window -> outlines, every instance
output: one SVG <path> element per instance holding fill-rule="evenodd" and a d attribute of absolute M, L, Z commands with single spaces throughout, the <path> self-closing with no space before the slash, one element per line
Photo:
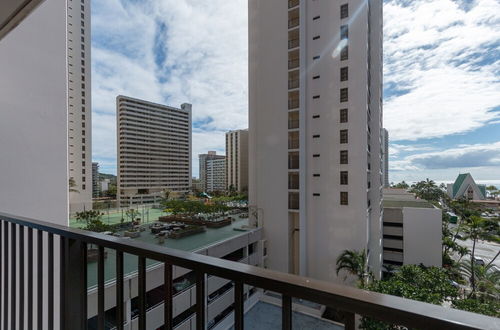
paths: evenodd
<path fill-rule="evenodd" d="M 313 40 L 316 40 L 320 39 L 320 36 L 317 36 L 313 37 Z"/>
<path fill-rule="evenodd" d="M 340 102 L 347 102 L 348 100 L 348 88 L 344 88 L 340 89 Z"/>
<path fill-rule="evenodd" d="M 344 144 L 348 143 L 348 130 L 346 129 L 342 130 L 340 130 L 340 143 L 343 144 Z"/>
<path fill-rule="evenodd" d="M 313 177 L 320 177 L 320 174 L 313 174 Z"/>
<path fill-rule="evenodd" d="M 320 75 L 315 75 L 317 76 L 313 76 L 313 80 L 319 79 L 320 77 Z"/>
<path fill-rule="evenodd" d="M 343 19 L 348 17 L 348 4 L 343 4 L 342 6 L 341 4 L 340 11 L 340 18 Z"/>
<path fill-rule="evenodd" d="M 348 67 L 342 67 L 340 70 L 340 81 L 347 81 L 348 79 Z"/>
<path fill-rule="evenodd" d="M 341 40 L 346 39 L 348 39 L 348 26 L 346 25 L 342 25 L 340 29 L 340 35 L 341 33 L 340 38 Z"/>
<path fill-rule="evenodd" d="M 314 17 L 313 16 L 313 20 L 317 20 L 321 17 L 319 15 Z"/>
<path fill-rule="evenodd" d="M 320 194 L 318 193 L 313 193 L 313 196 L 320 196 Z"/>
<path fill-rule="evenodd" d="M 320 58 L 320 56 L 318 55 L 316 56 L 315 57 L 314 55 L 313 60 L 316 60 Z"/>
<path fill-rule="evenodd" d="M 340 164 L 348 164 L 348 151 L 346 150 L 341 150 L 340 153 Z"/>
<path fill-rule="evenodd" d="M 82 169 L 82 174 L 85 174 L 85 169 Z"/>
<path fill-rule="evenodd" d="M 340 192 L 340 205 L 348 205 L 348 193 L 346 192 Z"/>
<path fill-rule="evenodd" d="M 314 159 L 315 158 L 319 158 L 320 156 L 320 154 L 313 154 Z"/>
<path fill-rule="evenodd" d="M 347 45 L 345 46 L 341 49 L 340 58 L 341 61 L 348 60 L 348 47 Z"/>
<path fill-rule="evenodd" d="M 321 118 L 320 117 L 320 115 L 313 115 L 313 119 Z"/>
<path fill-rule="evenodd" d="M 348 109 L 340 109 L 340 123 L 347 123 L 348 121 Z"/>
<path fill-rule="evenodd" d="M 340 174 L 340 184 L 343 185 L 347 185 L 348 183 L 348 172 L 346 171 L 341 171 Z"/>
<path fill-rule="evenodd" d="M 320 97 L 320 95 L 317 95 L 313 96 L 313 99 L 319 99 Z"/>
<path fill-rule="evenodd" d="M 85 184 L 83 184 L 82 187 L 83 190 L 87 189 L 86 188 Z"/>
<path fill-rule="evenodd" d="M 321 136 L 319 135 L 313 135 L 313 138 L 319 138 Z"/>

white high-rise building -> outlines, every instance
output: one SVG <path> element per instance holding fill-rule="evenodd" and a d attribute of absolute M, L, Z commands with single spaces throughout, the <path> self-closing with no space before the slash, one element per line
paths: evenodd
<path fill-rule="evenodd" d="M 389 133 L 387 129 L 383 128 L 381 137 L 382 155 L 383 159 L 382 164 L 382 168 L 384 187 L 387 188 L 390 186 L 389 179 Z"/>
<path fill-rule="evenodd" d="M 92 195 L 93 185 L 92 180 L 91 125 L 91 39 L 90 30 L 91 18 L 90 0 L 81 0 L 79 1 L 67 1 L 67 18 L 68 92 L 68 142 L 69 176 L 75 184 L 69 195 L 70 212 L 79 211 L 92 208 Z"/>
<path fill-rule="evenodd" d="M 210 192 L 219 191 L 225 191 L 226 187 L 226 157 L 223 158 L 207 159 L 206 164 L 206 191 Z"/>
<path fill-rule="evenodd" d="M 121 206 L 146 203 L 153 203 L 160 200 L 164 190 L 180 193 L 188 192 L 191 188 L 191 104 L 183 103 L 180 109 L 124 96 L 118 96 L 116 100 L 117 106 L 117 159 L 118 163 L 117 190 L 117 196 Z"/>
<path fill-rule="evenodd" d="M 336 276 L 336 259 L 345 249 L 368 250 L 370 269 L 379 277 L 381 268 L 381 217 L 382 207 L 381 138 L 382 116 L 382 0 L 307 1 L 301 0 L 278 1 L 249 0 L 249 155 L 250 167 L 249 193 L 251 213 L 263 227 L 268 251 L 267 268 L 300 274 L 324 280 L 342 281 L 344 276 Z"/>
<path fill-rule="evenodd" d="M 224 160 L 224 163 L 227 156 L 221 155 L 217 155 L 217 151 L 209 151 L 205 154 L 198 154 L 199 160 L 199 177 L 201 184 L 202 190 L 206 192 L 209 191 L 213 191 L 214 176 L 212 174 L 210 180 L 211 181 L 211 186 L 209 186 L 209 175 L 208 171 L 209 171 L 208 165 L 210 160 Z M 219 190 L 225 190 L 225 167 L 224 168 L 224 187 L 219 187 Z M 214 168 L 213 163 L 211 163 L 210 168 L 211 172 Z M 220 166 L 220 161 L 219 164 Z"/>
<path fill-rule="evenodd" d="M 237 192 L 248 191 L 248 129 L 237 130 L 226 132 L 226 159 L 227 157 L 226 166 L 227 190 L 234 188 Z"/>

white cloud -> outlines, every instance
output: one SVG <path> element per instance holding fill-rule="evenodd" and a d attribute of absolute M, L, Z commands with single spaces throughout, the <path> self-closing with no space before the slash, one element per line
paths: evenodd
<path fill-rule="evenodd" d="M 500 92 L 498 47 L 489 55 L 483 51 L 489 47 L 494 49 L 500 39 L 500 2 L 493 0 L 483 0 L 469 1 L 473 8 L 466 13 L 456 2 L 449 0 L 432 1 L 428 0 L 402 1 L 388 1 L 384 8 L 384 54 L 385 58 L 384 77 L 385 83 L 400 93 L 387 99 L 385 105 L 385 126 L 391 131 L 391 140 L 412 140 L 439 137 L 474 130 L 499 117 L 492 109 L 500 105 Z"/>
<path fill-rule="evenodd" d="M 224 151 L 224 131 L 232 129 L 247 127 L 247 4 L 245 0 L 226 1 L 222 0 L 201 1 L 173 0 L 132 2 L 113 0 L 101 2 L 94 1 L 92 17 L 93 37 L 92 61 L 93 67 L 93 98 L 94 122 L 94 156 L 97 160 L 115 158 L 115 138 L 110 138 L 110 132 L 115 132 L 115 97 L 121 94 L 175 106 L 187 102 L 193 104 L 193 120 L 195 127 L 193 134 L 193 174 L 197 174 L 197 154 L 212 150 Z"/>

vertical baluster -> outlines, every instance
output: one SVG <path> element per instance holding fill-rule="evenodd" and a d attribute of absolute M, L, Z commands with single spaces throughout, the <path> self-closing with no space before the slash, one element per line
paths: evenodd
<path fill-rule="evenodd" d="M 139 259 L 139 276 L 138 280 L 139 294 L 139 330 L 146 330 L 146 259 L 142 255 Z"/>
<path fill-rule="evenodd" d="M 19 329 L 24 329 L 24 287 L 25 283 L 24 264 L 24 255 L 25 251 L 24 246 L 25 242 L 24 237 L 24 226 L 20 226 L 19 229 Z"/>
<path fill-rule="evenodd" d="M 54 246 L 53 234 L 49 232 L 48 237 L 48 273 L 47 271 L 48 277 L 48 288 L 47 292 L 48 296 L 48 328 L 53 330 L 54 326 L 54 307 L 53 309 L 54 301 Z"/>
<path fill-rule="evenodd" d="M 41 230 L 37 230 L 37 329 L 43 329 L 43 305 L 44 307 L 43 298 L 43 233 Z"/>
<path fill-rule="evenodd" d="M 64 297 L 66 304 L 64 308 L 64 321 L 62 329 L 81 330 L 87 329 L 87 253 L 87 244 L 79 240 L 65 238 L 65 262 Z"/>
<path fill-rule="evenodd" d="M 288 330 L 292 329 L 292 301 L 290 296 L 282 295 L 282 329 L 284 330 Z"/>
<path fill-rule="evenodd" d="M 3 225 L 4 221 L 0 218 L 0 321 L 1 319 L 3 308 L 3 299 L 2 292 L 3 288 L 2 283 L 4 276 L 2 271 L 1 270 L 3 262 L 3 245 L 1 244 L 3 241 L 3 235 L 2 237 L 3 231 Z M 0 322 L 0 329 L 2 325 Z"/>
<path fill-rule="evenodd" d="M 28 279 L 27 286 L 27 323 L 28 329 L 33 329 L 33 287 L 34 279 L 36 276 L 33 271 L 33 229 L 29 227 L 28 230 L 28 236 L 27 240 L 28 248 L 27 246 L 28 252 L 28 258 L 27 281 Z"/>
<path fill-rule="evenodd" d="M 164 306 L 164 329 L 173 329 L 173 303 L 172 305 L 173 299 L 173 277 L 172 272 L 173 268 L 171 263 L 164 263 L 164 285 L 165 289 Z"/>
<path fill-rule="evenodd" d="M 205 275 L 202 271 L 198 270 L 196 273 L 196 321 L 197 327 L 196 325 L 197 330 L 205 330 L 205 307 L 206 303 L 205 292 Z"/>
<path fill-rule="evenodd" d="M 116 291 L 116 308 L 117 316 L 116 314 L 117 326 L 117 330 L 123 330 L 124 318 L 123 304 L 124 298 L 123 289 L 124 283 L 123 260 L 123 252 L 119 251 L 116 251 L 116 272 L 117 278 L 116 282 L 117 286 Z"/>
<path fill-rule="evenodd" d="M 345 318 L 344 325 L 344 329 L 347 330 L 354 330 L 355 328 L 355 314 L 353 313 L 348 312 L 344 312 L 344 320 Z"/>
<path fill-rule="evenodd" d="M 65 297 L 66 285 L 66 241 L 65 237 L 61 236 L 59 242 L 60 248 L 60 270 L 59 274 L 60 278 L 60 293 L 59 291 L 60 299 L 60 316 L 59 314 L 60 329 L 64 329 L 66 322 L 65 316 L 66 314 L 66 309 L 65 305 L 66 301 Z"/>
<path fill-rule="evenodd" d="M 16 233 L 17 229 L 17 225 L 15 223 L 11 223 L 11 235 L 10 233 L 11 239 L 11 281 L 10 285 L 11 291 L 11 329 L 16 329 L 16 299 L 17 295 L 16 288 L 16 263 L 17 257 L 16 255 L 17 249 L 16 245 L 17 241 Z"/>
<path fill-rule="evenodd" d="M 8 304 L 9 281 L 8 276 L 9 278 L 9 248 L 8 244 L 9 232 L 8 223 L 6 220 L 4 223 L 4 260 L 4 269 L 3 273 L 4 279 L 4 307 L 3 305 L 4 310 L 3 314 L 4 320 L 3 319 L 4 325 L 4 329 L 8 329 L 8 310 L 9 302 Z"/>
<path fill-rule="evenodd" d="M 234 293 L 234 297 L 235 321 L 235 325 L 234 323 L 235 330 L 243 330 L 244 326 L 244 301 L 243 297 L 244 293 L 244 289 L 243 291 L 244 286 L 243 282 L 237 281 L 235 283 Z"/>
<path fill-rule="evenodd" d="M 100 246 L 98 248 L 98 330 L 105 330 L 105 309 L 104 305 L 105 301 L 104 282 L 104 247 Z"/>

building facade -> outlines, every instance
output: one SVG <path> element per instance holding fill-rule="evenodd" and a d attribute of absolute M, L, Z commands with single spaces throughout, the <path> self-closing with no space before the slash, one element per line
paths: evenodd
<path fill-rule="evenodd" d="M 389 133 L 387 129 L 383 128 L 382 131 L 381 139 L 382 143 L 381 142 L 382 148 L 382 155 L 383 159 L 382 164 L 382 170 L 383 176 L 384 188 L 386 188 L 390 187 L 389 174 Z"/>
<path fill-rule="evenodd" d="M 82 0 L 80 1 L 67 1 L 67 52 L 68 58 L 67 62 L 68 82 L 68 145 L 69 177 L 74 179 L 75 187 L 69 194 L 70 212 L 79 211 L 92 208 L 93 185 L 92 179 L 91 126 L 91 29 L 91 0 Z"/>
<path fill-rule="evenodd" d="M 101 191 L 101 187 L 99 177 L 99 166 L 97 162 L 92 162 L 92 198 L 96 198 L 100 197 Z"/>
<path fill-rule="evenodd" d="M 263 226 L 268 245 L 267 267 L 329 281 L 342 281 L 343 276 L 338 278 L 335 271 L 335 261 L 344 249 L 367 250 L 371 269 L 377 277 L 381 275 L 382 187 L 381 157 L 382 99 L 382 0 L 308 1 L 297 0 L 283 1 L 250 0 L 249 7 L 249 192 L 251 216 Z"/>
<path fill-rule="evenodd" d="M 208 151 L 208 154 L 199 154 L 199 178 L 201 182 L 201 187 L 204 192 L 213 191 L 215 190 L 208 190 L 213 188 L 214 183 L 214 179 L 218 180 L 222 181 L 222 178 L 217 179 L 214 177 L 223 174 L 219 172 L 214 176 L 213 170 L 218 171 L 221 162 L 215 164 L 211 161 L 218 160 L 224 160 L 224 172 L 223 176 L 224 186 L 219 186 L 223 183 L 218 183 L 219 190 L 225 190 L 225 162 L 226 156 L 222 155 L 217 155 L 216 151 Z M 209 169 L 210 171 L 210 181 L 211 186 L 209 188 Z M 210 170 L 209 167 L 209 161 L 210 163 Z"/>
<path fill-rule="evenodd" d="M 208 159 L 206 163 L 206 191 L 208 192 L 221 191 L 225 191 L 226 187 L 226 158 L 218 158 L 216 159 Z"/>
<path fill-rule="evenodd" d="M 226 186 L 227 191 L 233 189 L 238 192 L 248 191 L 248 129 L 243 130 L 237 130 L 226 132 L 226 159 L 227 157 L 226 166 L 226 177 L 227 181 Z"/>
<path fill-rule="evenodd" d="M 383 234 L 383 265 L 398 266 L 409 264 L 440 267 L 442 266 L 442 210 L 436 207 L 424 200 L 416 199 L 414 195 L 405 191 L 404 189 L 384 189 Z"/>
<path fill-rule="evenodd" d="M 164 190 L 180 193 L 188 192 L 191 187 L 191 104 L 183 103 L 180 108 L 176 108 L 124 96 L 117 96 L 117 139 L 118 143 L 117 152 L 118 169 L 117 186 L 117 197 L 121 206 L 146 203 L 154 203 L 160 200 Z"/>

